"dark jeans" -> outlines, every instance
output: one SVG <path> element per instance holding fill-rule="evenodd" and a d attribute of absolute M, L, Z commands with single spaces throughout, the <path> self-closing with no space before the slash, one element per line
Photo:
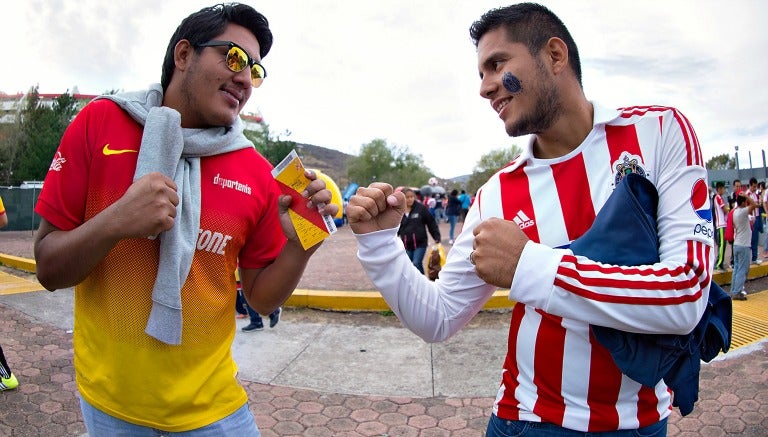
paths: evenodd
<path fill-rule="evenodd" d="M 406 252 L 409 258 L 412 262 L 415 267 L 424 275 L 423 260 L 426 253 L 427 247 L 424 247 L 418 247 L 414 250 L 410 250 L 406 249 Z"/>
<path fill-rule="evenodd" d="M 237 294 L 236 305 L 236 311 L 240 314 L 248 314 L 252 323 L 255 323 L 262 320 L 261 315 L 251 308 L 248 304 L 243 295 L 241 290 L 238 290 Z M 280 310 L 279 308 L 269 315 L 272 316 L 278 313 Z"/>
<path fill-rule="evenodd" d="M 751 248 L 751 261 L 753 262 L 757 261 L 758 257 L 759 241 L 759 235 L 763 230 L 763 226 L 762 221 L 760 217 L 755 220 L 752 231 Z"/>
<path fill-rule="evenodd" d="M 449 235 L 450 240 L 454 240 L 454 232 L 456 224 L 458 220 L 459 216 L 455 215 L 448 215 L 447 218 L 448 223 L 450 224 L 450 228 Z"/>
<path fill-rule="evenodd" d="M 549 437 L 589 436 L 602 437 L 632 437 L 636 436 L 657 437 L 664 437 L 667 433 L 667 420 L 665 419 L 649 426 L 635 430 L 625 430 L 601 432 L 582 432 L 568 429 L 549 423 L 521 421 L 509 421 L 499 418 L 495 415 L 491 415 L 486 433 L 486 437 L 542 436 Z"/>
<path fill-rule="evenodd" d="M 246 303 L 246 307 L 251 323 L 256 323 L 262 321 L 262 316 L 253 309 Z M 278 308 L 269 315 L 273 316 L 277 314 L 280 310 L 280 308 Z"/>
<path fill-rule="evenodd" d="M 240 314 L 244 315 L 248 314 L 246 307 L 246 302 L 241 290 L 238 290 L 237 293 L 235 309 L 238 314 Z"/>

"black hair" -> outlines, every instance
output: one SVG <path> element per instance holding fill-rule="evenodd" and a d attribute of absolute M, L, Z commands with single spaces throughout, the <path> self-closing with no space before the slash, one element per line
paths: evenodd
<path fill-rule="evenodd" d="M 756 184 L 757 184 L 758 181 L 757 180 L 755 177 L 751 177 L 749 180 L 749 185 Z"/>
<path fill-rule="evenodd" d="M 174 51 L 177 43 L 184 39 L 188 40 L 198 53 L 202 49 L 196 45 L 209 41 L 222 33 L 227 25 L 231 23 L 245 27 L 255 36 L 259 44 L 261 58 L 265 57 L 272 46 L 273 38 L 268 21 L 265 16 L 258 12 L 250 6 L 238 3 L 223 3 L 201 9 L 201 10 L 190 15 L 182 21 L 169 41 L 162 67 L 161 83 L 162 89 L 166 91 L 175 70 Z"/>
<path fill-rule="evenodd" d="M 579 54 L 576 44 L 566 26 L 554 13 L 544 6 L 536 3 L 521 3 L 490 10 L 481 16 L 481 18 L 473 23 L 470 28 L 470 36 L 476 48 L 480 39 L 487 33 L 501 27 L 505 29 L 509 41 L 523 43 L 532 55 L 537 55 L 551 37 L 556 37 L 564 41 L 568 50 L 569 63 L 580 85 L 582 84 L 582 74 Z"/>
<path fill-rule="evenodd" d="M 725 186 L 724 182 L 722 181 L 718 181 L 715 183 L 715 187 L 716 189 L 720 188 L 724 188 Z"/>

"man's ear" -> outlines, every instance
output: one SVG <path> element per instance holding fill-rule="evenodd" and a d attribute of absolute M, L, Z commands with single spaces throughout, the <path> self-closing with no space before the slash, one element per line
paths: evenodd
<path fill-rule="evenodd" d="M 176 68 L 182 71 L 186 70 L 189 64 L 194 53 L 194 48 L 188 40 L 182 38 L 176 45 L 174 49 L 174 61 Z"/>
<path fill-rule="evenodd" d="M 547 42 L 544 48 L 547 56 L 548 65 L 553 74 L 560 74 L 568 67 L 569 57 L 567 46 L 563 40 L 557 37 L 551 37 Z"/>

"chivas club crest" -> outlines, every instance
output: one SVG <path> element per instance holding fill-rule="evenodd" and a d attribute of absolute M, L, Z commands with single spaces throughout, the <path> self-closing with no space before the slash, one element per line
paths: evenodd
<path fill-rule="evenodd" d="M 638 156 L 629 155 L 628 153 L 624 153 L 619 160 L 615 162 L 613 167 L 615 171 L 614 180 L 614 186 L 618 185 L 625 175 L 632 173 L 634 173 L 647 178 L 647 173 L 642 164 L 642 159 Z"/>

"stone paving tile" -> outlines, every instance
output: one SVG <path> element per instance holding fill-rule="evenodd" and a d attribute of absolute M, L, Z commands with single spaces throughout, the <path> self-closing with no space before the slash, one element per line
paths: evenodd
<path fill-rule="evenodd" d="M 344 395 L 243 381 L 256 421 L 265 437 L 278 436 L 483 436 L 493 402 L 493 398 L 420 398 Z M 38 322 L 24 314 L 0 304 L 0 341 L 12 368 L 22 382 L 18 389 L 0 393 L 0 436 L 81 436 L 85 431 L 79 407 L 72 363 L 72 337 L 63 330 Z M 768 436 L 768 345 L 750 352 L 702 366 L 699 399 L 693 413 L 683 419 L 675 409 L 670 419 L 668 436 L 722 436 L 729 435 Z"/>

